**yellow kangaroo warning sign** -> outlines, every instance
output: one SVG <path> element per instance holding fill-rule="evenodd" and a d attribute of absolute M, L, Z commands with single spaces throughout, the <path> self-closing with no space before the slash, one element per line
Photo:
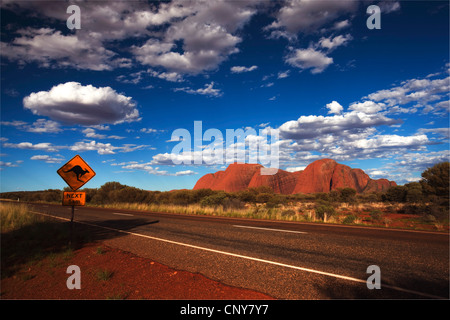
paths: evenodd
<path fill-rule="evenodd" d="M 86 183 L 95 176 L 95 172 L 89 166 L 79 155 L 77 155 L 74 157 L 59 169 L 58 168 L 57 172 L 62 178 L 70 187 L 74 192 Z"/>
<path fill-rule="evenodd" d="M 85 206 L 86 194 L 85 192 L 64 192 L 63 196 L 63 200 L 62 204 L 64 205 L 71 206 Z"/>

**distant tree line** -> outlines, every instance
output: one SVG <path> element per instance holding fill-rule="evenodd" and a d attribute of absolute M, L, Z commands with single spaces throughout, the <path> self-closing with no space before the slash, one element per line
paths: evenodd
<path fill-rule="evenodd" d="M 372 202 L 405 203 L 410 205 L 407 212 L 420 213 L 431 209 L 435 211 L 425 213 L 436 215 L 444 213 L 448 214 L 449 202 L 449 162 L 442 162 L 424 171 L 420 182 L 413 182 L 400 186 L 391 187 L 387 191 L 380 193 L 357 194 L 353 188 L 342 188 L 326 193 L 285 195 L 274 193 L 270 187 L 266 186 L 235 192 L 215 191 L 210 189 L 161 191 L 148 191 L 124 185 L 118 182 L 107 182 L 99 188 L 85 188 L 79 191 L 86 191 L 86 203 L 96 205 L 103 205 L 113 203 L 144 203 L 184 205 L 197 204 L 204 206 L 222 206 L 226 208 L 243 208 L 246 203 L 257 204 L 263 204 L 267 207 L 271 208 L 300 201 L 316 203 L 316 211 L 330 214 L 337 203 L 367 203 Z M 0 194 L 1 198 L 31 202 L 39 202 L 39 201 L 60 203 L 62 199 L 62 190 L 50 189 L 43 191 L 6 192 Z M 67 186 L 63 191 L 71 191 Z"/>

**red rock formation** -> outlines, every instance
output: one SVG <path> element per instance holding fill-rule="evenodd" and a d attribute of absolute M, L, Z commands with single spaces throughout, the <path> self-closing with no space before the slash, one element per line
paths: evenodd
<path fill-rule="evenodd" d="M 225 171 L 219 171 L 213 174 L 208 174 L 199 179 L 193 189 L 209 188 L 213 190 L 223 190 L 229 192 L 233 192 L 247 189 L 252 178 L 256 171 L 258 171 L 264 166 L 257 164 L 248 164 L 234 163 L 229 165 Z"/>
<path fill-rule="evenodd" d="M 262 186 L 269 186 L 277 193 L 287 194 L 306 193 L 327 192 L 341 188 L 349 187 L 355 189 L 358 193 L 384 191 L 397 183 L 384 179 L 372 180 L 362 169 L 353 169 L 348 166 L 340 164 L 331 159 L 322 159 L 313 162 L 302 171 L 294 172 L 289 172 L 282 170 L 273 175 L 261 175 L 261 170 L 262 166 L 258 164 L 244 164 L 236 163 L 230 164 L 226 170 L 217 172 L 213 174 L 208 174 L 199 179 L 194 187 L 196 189 L 209 188 L 213 190 L 223 190 L 229 192 L 241 191 L 250 188 Z"/>
<path fill-rule="evenodd" d="M 292 194 L 297 182 L 297 176 L 291 173 L 280 169 L 276 174 L 272 175 L 261 175 L 261 170 L 258 170 L 253 176 L 248 186 L 250 188 L 255 188 L 261 186 L 268 186 L 272 188 L 275 193 L 288 194 Z"/>

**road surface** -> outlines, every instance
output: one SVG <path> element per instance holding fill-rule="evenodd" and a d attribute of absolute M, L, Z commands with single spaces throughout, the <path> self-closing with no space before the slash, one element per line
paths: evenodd
<path fill-rule="evenodd" d="M 154 260 L 176 269 L 200 273 L 210 278 L 229 285 L 260 291 L 280 299 L 449 299 L 449 233 L 406 231 L 363 227 L 304 223 L 282 222 L 159 213 L 145 213 L 133 211 L 87 207 L 75 207 L 75 226 L 89 226 L 107 244 Z M 71 207 L 43 204 L 32 204 L 32 212 L 50 215 L 66 221 L 70 219 Z M 380 289 L 369 289 L 367 283 L 369 276 L 371 285 L 375 283 L 374 274 L 366 272 L 369 266 L 379 266 Z"/>

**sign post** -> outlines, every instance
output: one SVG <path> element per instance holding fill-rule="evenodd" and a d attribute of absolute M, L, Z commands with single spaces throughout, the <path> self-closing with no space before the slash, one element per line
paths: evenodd
<path fill-rule="evenodd" d="M 79 155 L 76 155 L 59 169 L 56 171 L 69 186 L 72 190 L 72 192 L 64 192 L 62 204 L 65 206 L 71 206 L 71 214 L 70 237 L 70 244 L 72 243 L 73 225 L 75 206 L 84 206 L 86 197 L 85 192 L 75 192 L 77 190 L 95 176 L 96 173 L 89 166 Z"/>

